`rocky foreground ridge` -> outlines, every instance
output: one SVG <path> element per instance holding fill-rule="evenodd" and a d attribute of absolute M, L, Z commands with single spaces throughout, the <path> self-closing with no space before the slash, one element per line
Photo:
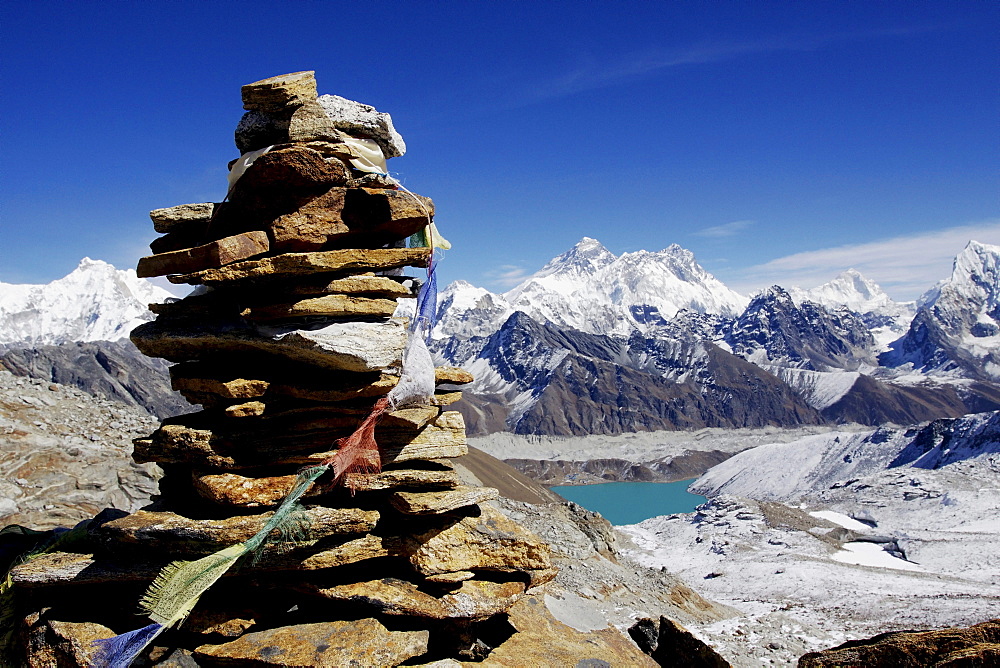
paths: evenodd
<path fill-rule="evenodd" d="M 878 614 L 867 621 L 856 615 L 849 598 L 842 598 L 832 584 L 853 566 L 833 564 L 825 590 L 818 592 L 792 556 L 806 544 L 793 527 L 815 531 L 814 544 L 828 550 L 866 532 L 844 530 L 838 525 L 800 510 L 792 513 L 778 502 L 731 504 L 723 498 L 700 511 L 704 518 L 697 523 L 700 541 L 669 532 L 664 536 L 693 559 L 673 557 L 668 571 L 633 562 L 631 541 L 596 515 L 564 501 L 500 462 L 474 450 L 454 464 L 464 485 L 488 484 L 500 490 L 500 499 L 487 503 L 540 536 L 550 546 L 552 564 L 560 570 L 554 581 L 531 591 L 531 615 L 511 618 L 513 625 L 546 626 L 549 637 L 532 651 L 544 652 L 547 645 L 564 646 L 577 634 L 592 634 L 594 627 L 628 629 L 638 619 L 658 620 L 661 615 L 690 628 L 735 666 L 759 666 L 763 656 L 775 665 L 792 665 L 807 651 L 808 666 L 835 665 L 814 650 L 843 643 L 843 632 L 855 627 L 874 628 L 885 619 Z M 117 450 L 105 440 L 80 462 L 73 435 L 63 435 L 52 444 L 56 456 L 44 470 L 33 466 L 26 479 L 35 496 L 26 513 L 5 516 L 0 523 L 42 527 L 57 523 L 67 526 L 105 506 L 127 509 L 147 503 L 146 496 L 157 489 L 147 477 L 145 485 L 99 497 L 107 492 L 88 480 L 117 480 L 128 450 L 125 440 Z M 41 383 L 0 373 L 5 399 L 0 409 L 6 411 L 15 396 L 15 410 L 3 414 L 5 423 L 30 435 L 4 441 L 13 454 L 33 451 L 36 437 L 50 438 L 54 423 L 82 413 L 88 418 L 77 421 L 83 437 L 120 432 L 102 430 L 127 410 L 112 402 L 100 401 L 72 388 Z M 919 660 L 956 654 L 990 657 L 989 634 L 969 635 L 957 630 L 887 636 L 870 655 L 861 655 L 865 644 L 854 639 L 845 647 L 861 665 L 907 666 L 901 659 Z M 717 545 L 721 537 L 729 544 L 720 549 L 731 555 L 739 555 L 741 542 L 750 538 L 747 554 L 783 575 L 770 575 L 785 608 L 776 600 L 772 614 L 747 614 L 703 598 L 749 598 L 755 595 L 746 578 L 737 576 L 746 566 L 721 561 L 697 567 L 699 547 Z M 86 656 L 85 648 L 70 638 L 78 622 L 37 623 L 38 641 L 55 660 Z M 656 656 L 676 660 L 680 638 L 660 632 L 656 623 L 653 642 L 640 643 Z M 922 628 L 926 623 L 927 600 L 916 587 L 917 605 L 907 605 L 913 612 L 902 628 Z M 157 651 L 161 666 L 193 666 L 194 657 L 165 648 Z M 51 477 L 64 471 L 81 482 L 55 486 L 29 477 L 33 473 Z M 944 596 L 937 596 L 935 616 L 955 620 Z M 894 597 L 907 589 L 898 576 L 881 585 Z M 784 531 L 742 531 L 765 520 Z M 862 574 L 869 586 L 886 575 L 871 571 Z M 880 664 L 856 657 L 884 655 L 892 660 Z M 701 595 L 673 573 L 681 570 Z M 789 590 L 779 583 L 782 577 L 793 577 Z M 844 660 L 840 650 L 828 650 L 832 659 Z M 39 518 L 62 518 L 59 522 L 40 524 Z M 919 488 L 907 484 L 898 487 L 901 493 Z M 769 579 L 763 575 L 752 578 L 759 586 Z M 226 638 L 218 626 L 212 640 Z M 67 561 L 65 565 L 77 569 L 81 562 Z M 8 546 L 0 536 L 0 553 Z M 928 586 L 941 587 L 941 583 L 928 580 Z M 906 553 L 920 554 L 909 544 Z M 135 413 L 145 426 L 149 419 Z M 546 665 L 544 653 L 536 665 Z M 968 623 L 978 622 L 974 611 Z M 821 598 L 802 597 L 811 592 Z M 16 424 L 11 415 L 23 416 Z"/>
<path fill-rule="evenodd" d="M 17 377 L 0 369 L 0 525 L 18 524 L 40 530 L 72 526 L 95 515 L 105 508 L 114 508 L 130 512 L 147 505 L 157 490 L 162 471 L 155 464 L 138 464 L 131 458 L 132 440 L 148 432 L 157 422 L 144 411 L 127 407 L 115 401 L 97 399 L 75 388 L 30 378 Z"/>

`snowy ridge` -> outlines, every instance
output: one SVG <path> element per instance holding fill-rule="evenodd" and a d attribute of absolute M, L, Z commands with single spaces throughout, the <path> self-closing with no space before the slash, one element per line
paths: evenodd
<path fill-rule="evenodd" d="M 524 311 L 538 320 L 551 322 L 590 333 L 627 335 L 634 330 L 644 331 L 673 317 L 681 309 L 734 317 L 746 306 L 747 299 L 727 287 L 696 263 L 693 253 L 675 244 L 659 252 L 637 251 L 616 257 L 595 240 L 585 237 L 572 249 L 551 262 L 539 272 L 504 295 L 513 308 Z"/>
<path fill-rule="evenodd" d="M 434 337 L 480 335 L 497 328 L 515 311 L 522 311 L 537 321 L 594 334 L 627 336 L 634 331 L 645 332 L 666 322 L 682 309 L 731 317 L 740 314 L 748 300 L 727 287 L 697 264 L 692 253 L 675 244 L 659 252 L 639 251 L 615 256 L 596 240 L 585 237 L 572 248 L 550 261 L 543 268 L 507 293 L 495 294 L 461 281 L 451 284 L 443 291 L 439 302 L 441 315 Z"/>
<path fill-rule="evenodd" d="M 934 469 L 963 461 L 1000 455 L 1000 413 L 994 412 L 967 416 L 951 420 L 938 420 L 921 429 L 892 429 L 884 427 L 866 432 L 836 432 L 806 437 L 797 441 L 765 445 L 742 453 L 714 467 L 692 484 L 691 491 L 711 497 L 726 494 L 761 500 L 793 500 L 814 490 L 833 489 L 846 483 L 893 468 L 907 466 L 917 468 Z M 775 467 L 774 462 L 783 462 L 783 466 Z"/>
<path fill-rule="evenodd" d="M 797 305 L 807 300 L 832 308 L 844 306 L 860 314 L 872 312 L 893 315 L 909 307 L 911 318 L 913 313 L 912 303 L 899 303 L 892 300 L 877 284 L 863 276 L 860 272 L 852 268 L 843 272 L 830 282 L 807 290 L 796 287 L 789 289 L 789 293 Z"/>
<path fill-rule="evenodd" d="M 825 372 L 819 372 L 796 368 L 762 364 L 762 368 L 772 373 L 796 390 L 806 400 L 809 405 L 818 410 L 822 410 L 834 404 L 847 394 L 861 375 L 860 372 L 839 371 Z"/>
<path fill-rule="evenodd" d="M 127 338 L 133 328 L 153 318 L 147 307 L 149 303 L 162 302 L 174 295 L 137 276 L 134 270 L 118 270 L 106 262 L 84 258 L 70 274 L 45 285 L 13 284 L 0 283 L 0 344 L 53 345 L 76 341 L 86 342 Z"/>
<path fill-rule="evenodd" d="M 832 310 L 845 307 L 861 315 L 862 319 L 870 328 L 878 346 L 884 350 L 888 344 L 905 332 L 916 311 L 916 304 L 912 302 L 894 302 L 877 284 L 863 276 L 860 272 L 852 268 L 841 273 L 832 281 L 808 290 L 795 287 L 788 290 L 795 304 L 801 306 L 803 302 L 809 301 L 820 304 Z"/>

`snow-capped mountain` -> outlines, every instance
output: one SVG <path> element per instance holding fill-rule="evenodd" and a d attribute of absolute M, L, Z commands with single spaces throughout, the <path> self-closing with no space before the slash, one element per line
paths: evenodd
<path fill-rule="evenodd" d="M 919 301 L 921 305 L 906 334 L 891 345 L 891 350 L 880 357 L 881 364 L 896 367 L 909 364 L 913 369 L 932 374 L 965 376 L 985 380 L 1000 380 L 1000 246 L 971 241 L 955 259 L 951 276 L 933 288 Z"/>
<path fill-rule="evenodd" d="M 31 346 L 60 344 L 69 342 L 110 341 L 126 338 L 133 328 L 153 317 L 148 308 L 148 303 L 161 302 L 172 296 L 169 292 L 137 277 L 134 269 L 118 270 L 106 262 L 84 258 L 76 269 L 65 277 L 43 285 L 0 283 L 0 344 L 13 344 Z"/>
<path fill-rule="evenodd" d="M 851 267 L 829 282 L 806 291 L 794 286 L 787 291 L 798 306 L 807 301 L 819 304 L 833 310 L 844 307 L 858 314 L 871 331 L 877 343 L 883 348 L 905 332 L 916 311 L 915 302 L 895 302 L 874 282 L 868 279 Z"/>
<path fill-rule="evenodd" d="M 739 315 L 748 300 L 729 288 L 696 263 L 693 253 L 675 244 L 659 252 L 639 251 L 615 256 L 597 240 L 585 237 L 572 248 L 550 261 L 542 269 L 508 292 L 499 296 L 461 281 L 451 285 L 442 293 L 439 308 L 441 314 L 435 336 L 472 336 L 496 329 L 515 311 L 526 313 L 537 321 L 594 334 L 627 336 L 634 331 L 644 332 L 665 324 L 681 310 L 732 317 Z"/>

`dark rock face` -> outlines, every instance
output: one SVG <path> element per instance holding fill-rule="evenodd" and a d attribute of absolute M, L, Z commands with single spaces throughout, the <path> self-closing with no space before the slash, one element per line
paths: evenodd
<path fill-rule="evenodd" d="M 172 390 L 168 371 L 169 365 L 162 360 L 145 357 L 127 340 L 116 341 L 78 342 L 32 348 L 0 348 L 0 365 L 16 375 L 38 378 L 65 385 L 75 386 L 92 395 L 111 399 L 128 405 L 142 408 L 161 419 L 195 410 L 180 394 Z"/>
<path fill-rule="evenodd" d="M 835 648 L 806 654 L 799 659 L 798 668 L 832 668 L 836 666 L 863 666 L 867 668 L 924 668 L 930 666 L 956 668 L 963 667 L 983 667 L 1000 665 L 1000 620 L 992 620 L 969 627 L 920 632 L 910 631 L 881 634 L 868 640 L 850 641 Z"/>
<path fill-rule="evenodd" d="M 660 666 L 683 666 L 693 668 L 731 668 L 731 664 L 719 655 L 714 649 L 697 638 L 681 625 L 665 616 L 661 616 L 658 621 L 648 618 L 639 620 L 636 624 L 629 628 L 629 634 L 641 649 L 655 660 Z"/>
<path fill-rule="evenodd" d="M 472 348 L 479 346 L 477 358 L 486 360 L 509 388 L 494 401 L 462 402 L 457 406 L 478 429 L 470 429 L 470 433 L 484 433 L 500 423 L 501 401 L 510 403 L 503 418 L 505 428 L 518 433 L 539 433 L 559 435 L 612 434 L 637 431 L 689 429 L 705 427 L 750 427 L 772 425 L 820 424 L 820 415 L 799 398 L 792 388 L 768 372 L 707 342 L 646 339 L 636 333 L 628 341 L 540 324 L 518 311 L 495 333 L 486 339 L 451 340 L 438 352 L 451 359 L 469 355 Z M 519 410 L 518 401 L 529 406 Z"/>
<path fill-rule="evenodd" d="M 770 360 L 810 370 L 855 369 L 863 362 L 872 362 L 870 352 L 875 340 L 859 316 L 845 308 L 831 311 L 818 304 L 804 301 L 799 308 L 794 304 L 789 294 L 778 286 L 773 286 L 752 300 L 748 307 L 727 329 L 725 338 L 736 355 L 748 356 L 762 349 Z"/>
<path fill-rule="evenodd" d="M 888 423 L 909 424 L 945 417 L 956 417 L 971 412 L 981 412 L 998 409 L 1000 405 L 988 397 L 972 392 L 964 399 L 955 386 L 945 385 L 923 386 L 919 385 L 905 386 L 881 383 L 871 377 L 862 375 L 855 382 L 851 389 L 839 400 L 822 411 L 822 416 L 831 421 L 840 423 L 855 422 L 868 425 L 876 425 Z"/>

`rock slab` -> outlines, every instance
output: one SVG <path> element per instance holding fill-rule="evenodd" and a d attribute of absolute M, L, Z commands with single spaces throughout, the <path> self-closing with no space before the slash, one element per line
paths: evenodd
<path fill-rule="evenodd" d="M 291 668 L 358 666 L 394 666 L 427 651 L 429 631 L 388 631 L 378 620 L 370 619 L 307 624 L 282 627 L 245 635 L 234 641 L 218 645 L 203 645 L 194 652 L 196 660 L 212 661 L 214 665 L 246 665 Z"/>

